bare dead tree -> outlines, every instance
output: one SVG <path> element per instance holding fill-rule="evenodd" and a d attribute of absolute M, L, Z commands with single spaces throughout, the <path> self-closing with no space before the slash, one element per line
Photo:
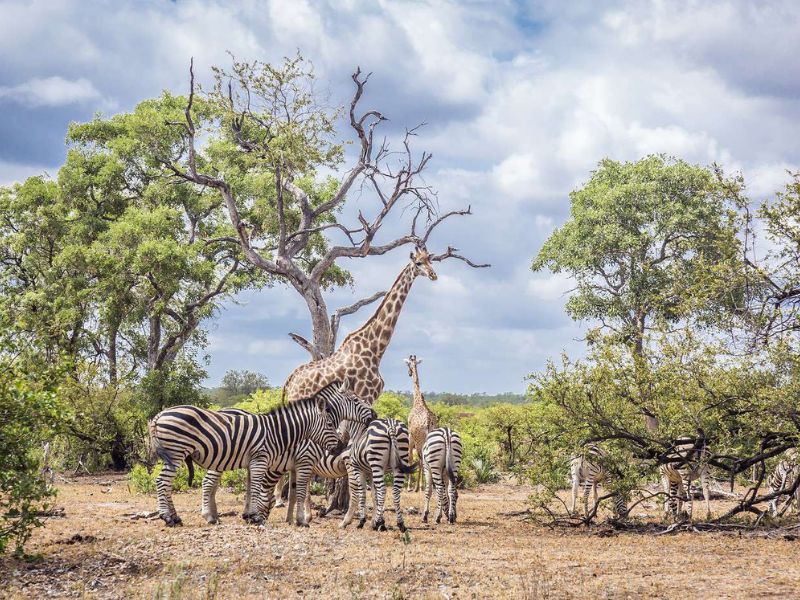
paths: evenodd
<path fill-rule="evenodd" d="M 311 72 L 302 70 L 302 59 L 287 60 L 282 70 L 262 63 L 235 63 L 231 75 L 217 68 L 217 91 L 204 97 L 206 102 L 214 102 L 224 115 L 219 122 L 242 156 L 270 174 L 276 223 L 270 235 L 242 217 L 252 206 L 223 173 L 208 167 L 198 146 L 198 130 L 194 108 L 198 91 L 191 65 L 189 94 L 182 121 L 173 124 L 183 128 L 185 145 L 179 155 L 162 161 L 173 175 L 183 180 L 218 190 L 236 235 L 223 241 L 239 243 L 246 259 L 269 275 L 290 284 L 303 298 L 310 313 L 313 336 L 310 341 L 293 332 L 290 337 L 317 359 L 333 353 L 340 320 L 386 295 L 381 290 L 352 304 L 330 312 L 323 292 L 330 274 L 340 259 L 383 255 L 403 246 L 425 246 L 434 230 L 450 217 L 471 215 L 470 208 L 438 214 L 436 194 L 421 178 L 432 157 L 430 153 L 414 154 L 411 146 L 419 128 L 406 130 L 399 152 L 392 151 L 386 139 L 376 142 L 376 128 L 387 119 L 377 110 L 358 111 L 368 78 L 358 68 L 351 77 L 356 88 L 348 109 L 349 124 L 357 143 L 357 159 L 343 174 L 335 191 L 326 199 L 315 198 L 298 182 L 318 165 L 332 166 L 336 147 L 325 142 L 325 134 L 333 132 L 333 118 L 316 101 L 305 85 L 313 79 Z M 355 225 L 339 223 L 338 214 L 355 189 L 374 198 L 374 213 L 368 216 L 359 209 Z M 380 244 L 377 239 L 384 225 L 396 214 L 411 208 L 413 217 L 408 233 Z M 474 263 L 449 246 L 446 251 L 431 258 L 435 261 L 458 259 L 473 267 L 489 266 Z M 286 138 L 300 131 L 299 143 L 311 146 L 313 156 L 299 156 L 304 150 L 286 146 Z M 337 234 L 340 244 L 325 238 L 324 250 L 314 253 L 322 235 Z"/>

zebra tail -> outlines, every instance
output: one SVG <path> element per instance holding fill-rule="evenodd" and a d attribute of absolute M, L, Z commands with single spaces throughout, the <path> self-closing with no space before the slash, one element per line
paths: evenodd
<path fill-rule="evenodd" d="M 396 432 L 390 432 L 389 436 L 390 438 L 390 463 L 394 469 L 397 469 L 401 472 L 407 474 L 414 472 L 416 465 L 412 465 L 410 466 L 403 461 L 397 446 L 396 436 Z"/>
<path fill-rule="evenodd" d="M 185 460 L 188 471 L 188 487 L 191 488 L 193 483 L 194 474 L 194 470 L 193 461 L 190 455 L 186 455 Z"/>
<path fill-rule="evenodd" d="M 177 468 L 168 452 L 164 449 L 159 440 L 157 434 L 157 423 L 158 415 L 148 423 L 150 439 L 151 459 L 160 458 L 172 469 L 177 469 Z"/>
<path fill-rule="evenodd" d="M 452 467 L 452 445 L 451 438 L 448 431 L 445 440 L 445 465 L 449 480 L 454 484 L 456 483 L 456 475 Z"/>

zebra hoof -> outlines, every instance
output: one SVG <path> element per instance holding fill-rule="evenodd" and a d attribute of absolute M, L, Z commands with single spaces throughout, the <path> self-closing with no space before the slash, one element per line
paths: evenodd
<path fill-rule="evenodd" d="M 382 518 L 380 521 L 373 522 L 372 526 L 373 530 L 378 531 L 388 531 L 384 522 Z"/>
<path fill-rule="evenodd" d="M 451 524 L 455 524 L 456 520 L 456 516 L 457 515 L 453 514 L 449 516 L 448 521 Z"/>
<path fill-rule="evenodd" d="M 171 517 L 164 519 L 167 527 L 171 527 L 182 526 L 182 520 L 177 516 L 173 516 L 175 517 Z"/>
<path fill-rule="evenodd" d="M 397 524 L 399 529 L 401 533 L 405 533 L 407 531 L 407 527 L 405 526 L 404 522 L 400 521 Z"/>
<path fill-rule="evenodd" d="M 297 522 L 294 524 L 298 527 L 310 528 L 309 527 L 311 526 L 307 523 L 299 522 Z"/>
<path fill-rule="evenodd" d="M 359 520 L 357 527 L 357 529 L 362 529 L 364 526 L 366 522 L 366 518 L 363 518 Z"/>
<path fill-rule="evenodd" d="M 427 511 L 423 513 L 421 520 L 422 522 L 427 524 L 428 522 L 429 513 Z"/>

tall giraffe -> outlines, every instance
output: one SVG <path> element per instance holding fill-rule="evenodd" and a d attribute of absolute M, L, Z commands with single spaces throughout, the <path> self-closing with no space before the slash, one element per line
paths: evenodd
<path fill-rule="evenodd" d="M 421 390 L 419 381 L 418 366 L 423 361 L 417 359 L 416 355 L 410 355 L 405 361 L 408 367 L 409 375 L 412 379 L 414 389 L 413 404 L 408 417 L 408 422 L 410 438 L 410 448 L 416 452 L 419 462 L 418 474 L 415 491 L 419 492 L 423 475 L 422 450 L 429 432 L 438 427 L 438 420 L 434 413 L 428 408 Z M 408 487 L 409 491 L 412 486 L 411 477 L 409 477 Z"/>
<path fill-rule="evenodd" d="M 401 272 L 375 312 L 363 326 L 346 337 L 339 348 L 328 357 L 299 366 L 289 376 L 284 387 L 286 398 L 289 402 L 311 396 L 327 385 L 337 380 L 348 382 L 351 390 L 363 401 L 371 405 L 375 402 L 383 389 L 384 383 L 379 371 L 380 363 L 389 343 L 404 303 L 416 277 L 422 274 L 435 281 L 437 276 L 431 264 L 430 257 L 424 246 L 418 246 L 415 252 L 411 253 L 409 263 Z"/>

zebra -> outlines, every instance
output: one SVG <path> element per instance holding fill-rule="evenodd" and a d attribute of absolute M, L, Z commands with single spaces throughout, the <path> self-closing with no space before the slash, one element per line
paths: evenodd
<path fill-rule="evenodd" d="M 666 457 L 669 462 L 660 466 L 662 486 L 666 495 L 664 503 L 664 511 L 671 514 L 676 519 L 686 504 L 686 514 L 691 522 L 693 509 L 693 492 L 692 481 L 700 479 L 706 507 L 706 519 L 711 517 L 708 459 L 710 453 L 704 440 L 699 447 L 694 438 L 684 437 L 676 440 L 672 448 Z"/>
<path fill-rule="evenodd" d="M 775 493 L 787 489 L 791 489 L 800 475 L 800 465 L 798 462 L 797 449 L 791 448 L 785 452 L 784 457 L 776 466 L 768 478 L 769 493 Z M 793 504 L 796 510 L 800 505 L 800 485 L 794 493 L 787 498 L 781 511 L 781 514 Z M 772 516 L 777 516 L 779 513 L 778 506 L 780 499 L 783 494 L 772 499 L 769 504 L 769 511 Z"/>
<path fill-rule="evenodd" d="M 597 489 L 598 485 L 610 483 L 612 476 L 602 464 L 602 460 L 608 455 L 600 446 L 591 444 L 586 446 L 581 454 L 573 456 L 570 461 L 571 493 L 571 506 L 570 513 L 574 515 L 576 511 L 576 506 L 579 488 L 583 487 L 583 496 L 584 516 L 588 517 L 589 512 L 588 505 L 588 498 L 590 489 L 593 493 L 594 506 L 596 507 L 598 502 L 598 494 Z M 624 496 L 619 493 L 613 495 L 614 509 L 615 518 L 623 518 L 627 516 L 627 508 Z"/>
<path fill-rule="evenodd" d="M 456 507 L 458 495 L 456 475 L 460 467 L 462 452 L 462 445 L 460 435 L 456 432 L 446 427 L 435 429 L 428 433 L 422 449 L 422 463 L 426 480 L 425 495 L 425 506 L 422 517 L 422 522 L 427 523 L 429 514 L 430 498 L 435 487 L 438 500 L 437 504 L 436 523 L 440 523 L 443 513 L 450 524 L 456 523 L 457 513 Z M 447 494 L 449 500 L 445 500 Z"/>
<path fill-rule="evenodd" d="M 253 415 L 244 411 L 225 413 L 189 406 L 178 406 L 164 410 L 149 422 L 151 448 L 165 464 L 157 479 L 158 513 L 168 526 L 180 525 L 182 521 L 175 510 L 171 496 L 171 488 L 178 464 L 183 460 L 196 462 L 209 470 L 203 483 L 203 503 L 202 514 L 209 523 L 218 521 L 214 496 L 222 471 L 248 467 L 250 481 L 261 481 L 273 464 L 287 448 L 306 438 L 314 440 L 330 451 L 338 452 L 342 449 L 335 430 L 335 423 L 346 418 L 372 419 L 373 411 L 351 394 L 343 394 L 335 381 L 314 396 L 263 415 Z M 249 522 L 262 523 L 272 506 L 258 486 L 255 501 L 248 495 L 243 517 Z"/>
<path fill-rule="evenodd" d="M 265 513 L 268 517 L 275 501 L 274 487 L 281 480 L 284 473 L 293 471 L 298 460 L 303 461 L 304 469 L 304 479 L 310 479 L 309 469 L 306 463 L 309 444 L 314 444 L 324 454 L 326 449 L 309 438 L 286 446 L 282 452 L 274 457 L 260 484 L 261 495 L 269 499 Z M 336 434 L 339 441 L 339 451 L 345 447 L 339 432 L 344 423 L 352 423 L 363 428 L 377 416 L 372 408 L 358 399 L 349 389 L 346 383 L 342 383 L 338 390 L 332 392 L 338 384 L 331 384 L 316 394 L 329 395 L 334 392 L 335 397 L 346 397 L 355 403 L 343 411 L 338 411 L 333 416 L 333 420 L 337 427 Z M 203 506 L 207 505 L 205 500 L 206 495 L 212 503 L 222 473 L 209 471 L 203 481 L 203 489 L 205 493 Z M 245 497 L 245 509 L 242 517 L 250 522 L 253 511 L 251 507 L 253 474 L 248 469 Z M 302 515 L 298 514 L 297 525 L 308 525 L 307 519 Z M 224 409 L 220 412 L 251 414 L 239 409 Z M 216 516 L 216 505 L 212 511 L 206 511 Z M 291 522 L 291 511 L 287 515 L 287 521 Z M 337 456 L 338 452 L 331 456 Z"/>
<path fill-rule="evenodd" d="M 349 508 L 339 527 L 345 528 L 352 520 L 358 502 L 359 518 L 358 528 L 362 528 L 366 521 L 366 496 L 364 481 L 371 476 L 373 489 L 374 507 L 372 530 L 386 531 L 384 517 L 385 487 L 384 474 L 388 471 L 393 472 L 393 499 L 397 520 L 397 525 L 401 532 L 406 532 L 400 501 L 400 497 L 406 474 L 413 472 L 415 467 L 409 465 L 409 435 L 407 427 L 401 422 L 395 419 L 380 419 L 372 422 L 364 432 L 353 437 L 351 441 L 348 471 L 350 498 Z"/>

